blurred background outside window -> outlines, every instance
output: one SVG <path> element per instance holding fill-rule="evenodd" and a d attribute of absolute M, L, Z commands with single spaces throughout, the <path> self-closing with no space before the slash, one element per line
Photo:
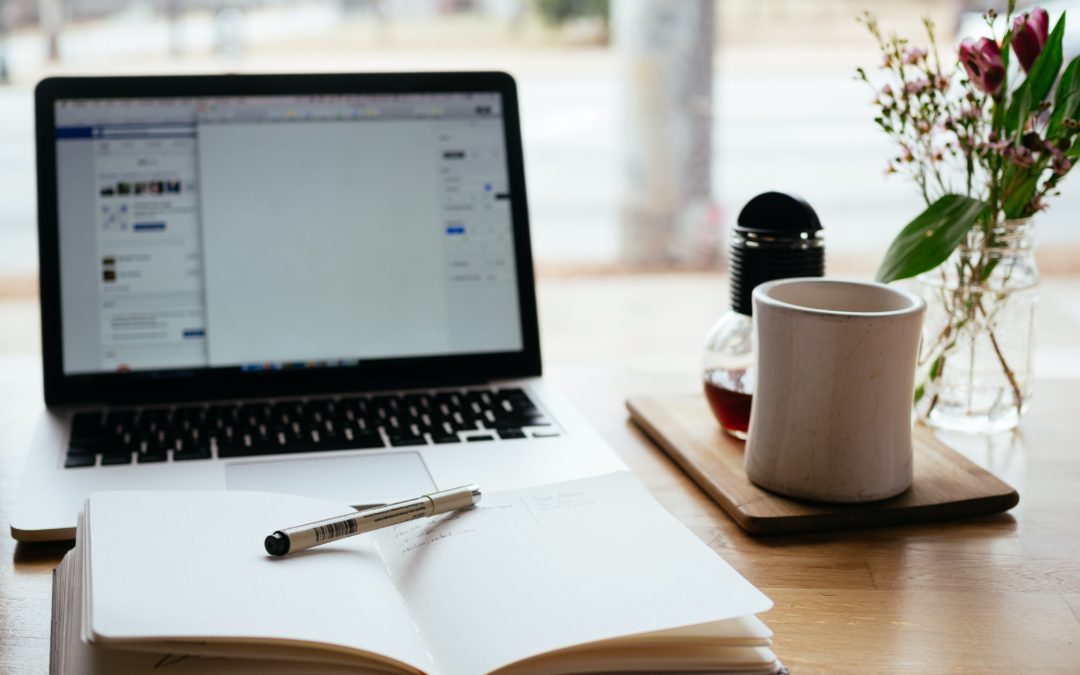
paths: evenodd
<path fill-rule="evenodd" d="M 540 270 L 715 269 L 723 262 L 724 234 L 750 196 L 771 189 L 795 192 L 812 203 L 825 226 L 830 268 L 871 273 L 894 234 L 923 208 L 913 186 L 882 171 L 893 150 L 872 123 L 871 92 L 851 77 L 855 66 L 875 67 L 880 58 L 873 40 L 854 19 L 865 9 L 877 15 L 885 27 L 921 40 L 921 17 L 931 16 L 949 53 L 962 36 L 981 32 L 981 4 L 950 0 L 261 0 L 0 0 L 0 283 L 31 288 L 37 268 L 32 93 L 35 82 L 48 75 L 234 72 L 377 71 L 485 69 L 510 71 L 519 83 L 534 252 Z M 1038 221 L 1041 254 L 1050 271 L 1071 266 L 1080 248 L 1080 191 L 1068 189 Z M 1066 37 L 1067 59 L 1080 52 L 1080 30 L 1072 29 Z M 1054 16 L 1077 3 L 1043 2 Z"/>

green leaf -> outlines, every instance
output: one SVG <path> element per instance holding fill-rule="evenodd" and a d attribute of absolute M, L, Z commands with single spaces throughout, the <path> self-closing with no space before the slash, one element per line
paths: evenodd
<path fill-rule="evenodd" d="M 1032 105 L 1032 95 L 1026 81 L 1014 92 L 1012 102 L 1008 107 L 1004 122 L 1004 125 L 1007 135 L 1012 135 L 1019 128 L 1021 128 L 1030 113 Z M 1021 134 L 1016 134 L 1018 144 Z"/>
<path fill-rule="evenodd" d="M 939 377 L 944 365 L 944 355 L 940 355 L 932 362 L 929 374 L 929 380 L 935 380 Z"/>
<path fill-rule="evenodd" d="M 1003 208 L 1007 218 L 1019 218 L 1024 216 L 1027 207 L 1030 203 L 1035 193 L 1039 176 L 1039 172 L 1033 172 L 1032 174 L 1022 179 L 1010 192 L 1004 203 Z"/>
<path fill-rule="evenodd" d="M 1059 138 L 1064 130 L 1064 120 L 1068 118 L 1075 118 L 1080 108 L 1080 55 L 1069 63 L 1061 77 L 1055 95 L 1054 109 L 1048 127 L 1047 136 L 1050 140 Z"/>
<path fill-rule="evenodd" d="M 1001 47 L 1001 52 L 1004 75 L 1002 83 L 1002 91 L 1007 92 L 1009 83 L 1008 82 L 1009 64 L 1010 54 L 1009 49 L 1012 38 L 1012 32 L 1010 28 L 1004 36 Z M 1006 110 L 1006 106 L 995 99 L 994 101 L 991 124 L 993 130 L 1000 131 L 1002 127 Z"/>
<path fill-rule="evenodd" d="M 1065 14 L 1062 14 L 1048 38 L 1043 50 L 1037 58 L 1025 80 L 1019 85 L 1013 94 L 1004 122 L 1005 130 L 1011 134 L 1022 128 L 1028 114 L 1046 97 L 1057 78 L 1063 61 L 1062 48 L 1062 41 L 1065 28 Z"/>
<path fill-rule="evenodd" d="M 903 229 L 890 246 L 877 272 L 877 280 L 884 283 L 911 277 L 931 269 L 944 262 L 963 239 L 985 208 L 985 204 L 980 200 L 956 194 L 948 194 L 938 199 Z"/>

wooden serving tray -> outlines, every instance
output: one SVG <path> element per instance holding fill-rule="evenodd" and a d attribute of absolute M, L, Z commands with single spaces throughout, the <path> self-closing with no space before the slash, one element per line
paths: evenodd
<path fill-rule="evenodd" d="M 632 396 L 626 403 L 633 421 L 673 459 L 747 532 L 756 535 L 816 532 L 924 522 L 987 515 L 1006 511 L 1018 503 L 1019 495 L 1013 488 L 936 439 L 929 429 L 917 424 L 912 435 L 915 455 L 913 487 L 896 497 L 878 502 L 850 505 L 830 505 L 782 497 L 750 483 L 743 467 L 743 443 L 721 431 L 701 393 L 671 396 Z"/>

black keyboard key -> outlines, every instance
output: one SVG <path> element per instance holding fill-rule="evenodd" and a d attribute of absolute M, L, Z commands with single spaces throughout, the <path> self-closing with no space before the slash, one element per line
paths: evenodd
<path fill-rule="evenodd" d="M 526 434 L 519 428 L 507 428 L 498 430 L 498 434 L 501 439 L 517 439 L 526 438 Z"/>
<path fill-rule="evenodd" d="M 386 409 L 388 413 L 393 412 L 398 412 L 401 408 L 401 403 L 398 398 L 399 397 L 388 395 L 380 395 L 372 397 L 372 405 L 376 408 L 381 408 Z"/>
<path fill-rule="evenodd" d="M 137 425 L 141 430 L 155 432 L 160 429 L 167 428 L 171 422 L 169 409 L 156 408 L 154 409 L 145 409 L 140 412 L 136 421 Z"/>
<path fill-rule="evenodd" d="M 203 430 L 198 428 L 193 428 L 179 432 L 177 437 L 178 447 L 182 448 L 208 444 L 209 435 Z"/>
<path fill-rule="evenodd" d="M 65 460 L 64 468 L 70 468 L 94 466 L 96 463 L 96 456 L 91 454 L 92 455 L 69 455 Z"/>
<path fill-rule="evenodd" d="M 73 419 L 69 441 L 69 454 L 84 454 L 98 451 L 109 440 L 109 432 L 104 423 L 104 416 L 100 413 L 77 413 Z"/>
<path fill-rule="evenodd" d="M 274 453 L 264 452 L 248 453 L 251 454 L 286 454 L 301 453 L 315 451 L 322 449 L 317 446 L 310 438 L 305 438 L 298 440 L 289 440 L 281 445 Z"/>
<path fill-rule="evenodd" d="M 143 453 L 137 453 L 136 457 L 139 464 L 165 462 L 167 459 L 167 453 L 163 452 L 147 452 Z"/>
<path fill-rule="evenodd" d="M 459 411 L 454 413 L 445 420 L 444 424 L 449 423 L 455 431 L 465 430 L 472 430 L 477 428 L 475 420 L 471 419 L 471 417 Z"/>
<path fill-rule="evenodd" d="M 131 445 L 125 445 L 118 443 L 110 443 L 97 449 L 97 453 L 104 456 L 125 455 L 129 455 L 134 450 L 140 449 Z"/>
<path fill-rule="evenodd" d="M 460 443 L 461 441 L 460 437 L 456 434 L 432 434 L 432 439 L 433 443 L 438 444 Z"/>
<path fill-rule="evenodd" d="M 279 444 L 275 447 L 253 444 L 249 436 L 236 435 L 231 437 L 218 437 L 217 452 L 219 458 L 228 458 L 272 454 L 276 452 L 290 452 L 286 446 Z M 174 459 L 178 459 L 178 453 L 174 453 Z"/>
<path fill-rule="evenodd" d="M 520 422 L 521 426 L 551 426 L 551 421 L 541 414 L 531 414 L 529 415 L 523 415 L 514 419 Z"/>
<path fill-rule="evenodd" d="M 370 400 L 366 397 L 350 397 L 342 399 L 339 403 L 339 408 L 345 411 L 350 411 L 356 416 L 367 416 L 371 409 L 371 405 Z"/>
<path fill-rule="evenodd" d="M 239 416 L 239 411 L 236 406 L 224 404 L 210 406 L 206 409 L 205 420 L 213 426 L 222 426 L 226 424 L 234 422 Z"/>
<path fill-rule="evenodd" d="M 415 410 L 417 415 L 431 409 L 431 401 L 427 395 L 417 394 L 407 394 L 402 397 L 402 402 L 405 408 Z"/>
<path fill-rule="evenodd" d="M 72 432 L 72 436 L 94 436 L 99 435 L 105 430 L 105 418 L 101 412 L 84 412 L 77 413 L 73 416 L 71 428 Z"/>
<path fill-rule="evenodd" d="M 352 444 L 348 436 L 335 430 L 323 428 L 315 433 L 312 438 L 312 450 L 321 451 L 343 450 L 353 448 Z"/>
<path fill-rule="evenodd" d="M 176 440 L 164 430 L 159 430 L 145 437 L 145 445 L 138 449 L 143 452 L 159 453 L 176 448 Z"/>
<path fill-rule="evenodd" d="M 309 447 L 311 442 L 311 432 L 307 425 L 296 422 L 287 429 L 283 431 L 284 438 L 283 445 L 288 447 L 305 448 Z"/>
<path fill-rule="evenodd" d="M 264 448 L 241 446 L 218 446 L 218 458 L 231 458 L 255 456 L 271 454 L 275 454 L 277 452 L 268 448 Z M 174 459 L 178 460 L 183 459 L 191 459 L 188 457 L 182 457 L 179 455 L 187 453 L 174 453 Z M 280 452 L 288 452 L 289 450 L 283 448 Z"/>
<path fill-rule="evenodd" d="M 173 452 L 173 457 L 174 461 L 196 460 L 211 458 L 211 454 L 210 449 L 198 448 L 188 450 Z"/>
<path fill-rule="evenodd" d="M 102 457 L 102 466 L 111 465 L 130 464 L 132 461 L 132 455 L 128 451 L 123 453 L 109 454 L 104 454 Z"/>
<path fill-rule="evenodd" d="M 115 410 L 107 413 L 105 421 L 105 425 L 111 432 L 116 433 L 120 431 L 130 431 L 135 428 L 136 412 L 132 410 Z"/>
<path fill-rule="evenodd" d="M 518 388 L 504 388 L 496 391 L 494 396 L 498 399 L 524 399 L 528 400 L 528 397 L 522 389 Z"/>
<path fill-rule="evenodd" d="M 476 436 L 467 436 L 465 440 L 468 442 L 473 442 L 490 441 L 494 440 L 494 437 L 489 435 L 478 435 Z"/>
<path fill-rule="evenodd" d="M 350 430 L 346 435 L 349 443 L 348 447 L 352 449 L 362 449 L 381 448 L 386 446 L 380 434 L 375 431 L 370 431 L 361 433 Z"/>
<path fill-rule="evenodd" d="M 128 451 L 138 451 L 141 439 L 132 431 L 125 431 L 116 435 L 109 441 L 108 445 Z"/>
<path fill-rule="evenodd" d="M 394 446 L 412 446 L 425 445 L 427 444 L 426 439 L 422 436 L 390 436 L 390 444 Z"/>
<path fill-rule="evenodd" d="M 251 417 L 262 418 L 269 417 L 272 412 L 272 406 L 267 403 L 248 403 L 239 406 L 238 417 Z"/>
<path fill-rule="evenodd" d="M 337 417 L 341 409 L 337 402 L 332 399 L 320 399 L 307 402 L 308 406 L 316 413 L 320 422 Z"/>
<path fill-rule="evenodd" d="M 67 450 L 67 454 L 69 457 L 78 456 L 92 456 L 100 450 L 100 446 L 92 445 L 84 443 L 72 443 Z"/>
<path fill-rule="evenodd" d="M 462 407 L 464 402 L 460 394 L 456 392 L 440 392 L 434 395 L 434 402 L 436 407 L 443 406 L 450 411 L 458 410 Z"/>

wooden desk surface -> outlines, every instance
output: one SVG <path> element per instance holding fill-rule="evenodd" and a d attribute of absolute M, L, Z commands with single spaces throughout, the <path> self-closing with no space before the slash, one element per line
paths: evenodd
<path fill-rule="evenodd" d="M 990 441 L 966 439 L 959 449 L 1015 486 L 1022 496 L 1019 506 L 1008 514 L 972 521 L 827 534 L 753 539 L 743 532 L 628 421 L 623 402 L 630 394 L 689 391 L 696 387 L 697 338 L 705 329 L 694 323 L 685 332 L 696 337 L 683 355 L 670 334 L 655 332 L 655 318 L 641 308 L 649 300 L 630 289 L 624 308 L 613 307 L 602 289 L 595 295 L 600 313 L 590 310 L 576 289 L 565 292 L 559 282 L 541 288 L 541 305 L 557 305 L 574 294 L 577 309 L 552 307 L 547 327 L 560 336 L 544 343 L 562 365 L 549 369 L 552 379 L 569 395 L 666 508 L 775 601 L 774 609 L 762 617 L 775 632 L 775 650 L 794 672 L 1077 672 L 1080 668 L 1080 433 L 1080 378 L 1040 379 L 1032 411 L 1018 434 Z M 49 659 L 50 573 L 69 545 L 18 546 L 7 534 L 33 413 L 41 405 L 36 356 L 0 356 L 0 589 L 0 673 L 46 672 Z M 615 312 L 635 317 L 645 328 L 620 334 L 609 322 Z M 707 296 L 722 306 L 723 294 L 711 287 Z M 1061 372 L 1076 367 L 1074 348 Z M 687 303 L 709 303 L 704 290 Z M 595 353 L 616 351 L 608 360 L 593 358 Z M 1072 346 L 1070 337 L 1055 344 Z"/>

